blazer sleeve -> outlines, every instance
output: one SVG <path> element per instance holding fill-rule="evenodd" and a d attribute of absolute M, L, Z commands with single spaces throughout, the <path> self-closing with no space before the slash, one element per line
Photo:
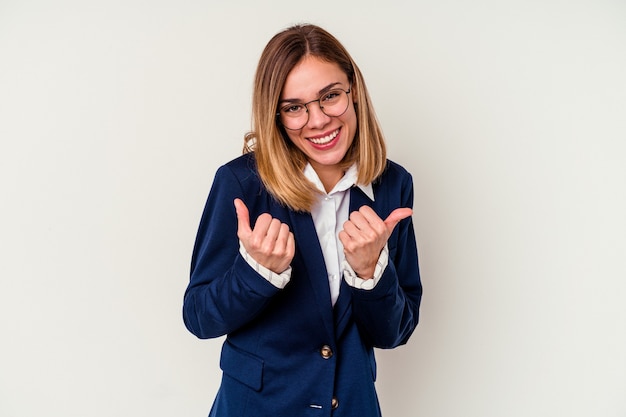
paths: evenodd
<path fill-rule="evenodd" d="M 417 325 L 419 320 L 419 310 L 422 294 L 422 288 L 419 270 L 417 248 L 412 218 L 408 217 L 400 222 L 388 242 L 389 246 L 389 260 L 380 280 L 374 288 L 370 290 L 352 288 L 353 302 L 353 316 L 364 338 L 373 346 L 380 348 L 392 348 L 406 343 Z M 401 189 L 400 207 L 413 207 L 413 185 L 411 175 L 407 173 L 403 179 Z"/>
<path fill-rule="evenodd" d="M 237 235 L 237 220 L 234 205 L 234 198 L 241 198 L 250 208 L 250 204 L 247 200 L 252 193 L 244 191 L 242 183 L 230 166 L 226 165 L 217 170 L 201 219 L 192 256 L 190 282 L 185 292 L 183 306 L 183 319 L 188 330 L 199 338 L 207 338 L 218 337 L 236 330 L 256 317 L 279 290 L 254 270 L 242 257 L 239 252 L 239 241 Z"/>

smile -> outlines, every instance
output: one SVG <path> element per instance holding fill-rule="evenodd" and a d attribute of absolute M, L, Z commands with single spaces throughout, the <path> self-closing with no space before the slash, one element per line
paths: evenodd
<path fill-rule="evenodd" d="M 329 143 L 336 138 L 339 133 L 340 129 L 338 129 L 326 136 L 317 138 L 307 138 L 308 140 L 314 144 L 319 145 L 324 145 Z"/>

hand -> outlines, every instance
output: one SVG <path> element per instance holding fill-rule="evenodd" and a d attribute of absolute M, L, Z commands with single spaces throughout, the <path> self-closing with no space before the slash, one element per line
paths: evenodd
<path fill-rule="evenodd" d="M 382 250 L 397 224 L 402 220 L 412 215 L 412 210 L 408 208 L 397 208 L 383 221 L 370 206 L 362 206 L 359 210 L 351 213 L 348 221 L 344 223 L 344 228 L 338 236 L 343 245 L 346 260 L 360 278 L 365 279 L 373 278 L 376 265 Z"/>
<path fill-rule="evenodd" d="M 285 271 L 290 265 L 295 253 L 295 242 L 293 233 L 290 231 L 288 225 L 273 217 L 268 213 L 263 213 L 258 217 L 253 230 L 250 225 L 249 212 L 248 208 L 242 200 L 238 198 L 234 200 L 238 223 L 238 230 L 237 235 L 249 255 L 261 265 L 265 267 L 271 271 L 279 274 Z"/>

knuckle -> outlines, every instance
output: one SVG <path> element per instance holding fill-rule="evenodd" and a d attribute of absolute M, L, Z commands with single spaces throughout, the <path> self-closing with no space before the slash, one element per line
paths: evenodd
<path fill-rule="evenodd" d="M 260 247 L 261 251 L 267 254 L 269 254 L 273 253 L 275 249 L 274 247 L 274 243 L 267 240 L 265 240 L 261 245 Z"/>
<path fill-rule="evenodd" d="M 262 242 L 259 236 L 255 235 L 252 235 L 248 240 L 248 244 L 249 244 L 251 248 L 258 249 L 261 247 Z"/>

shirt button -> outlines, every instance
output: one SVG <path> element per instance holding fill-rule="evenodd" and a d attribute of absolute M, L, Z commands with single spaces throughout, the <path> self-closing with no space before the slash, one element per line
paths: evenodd
<path fill-rule="evenodd" d="M 331 401 L 331 408 L 334 410 L 338 408 L 339 404 L 338 399 L 335 397 L 333 397 Z"/>
<path fill-rule="evenodd" d="M 332 349 L 328 345 L 324 345 L 320 350 L 321 357 L 322 356 L 324 359 L 328 359 L 332 357 L 333 355 Z"/>

